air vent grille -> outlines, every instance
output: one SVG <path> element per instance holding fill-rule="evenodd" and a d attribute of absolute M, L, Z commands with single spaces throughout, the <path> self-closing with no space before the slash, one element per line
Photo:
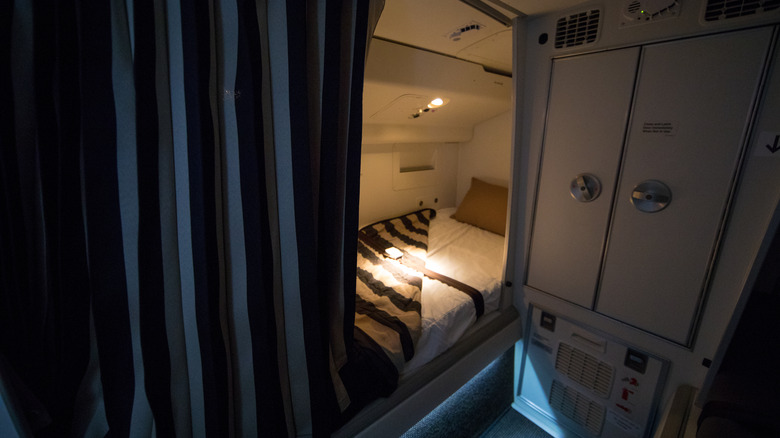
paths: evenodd
<path fill-rule="evenodd" d="M 705 21 L 715 21 L 724 20 L 769 12 L 780 8 L 780 0 L 708 0 L 704 13 L 704 17 Z"/>
<path fill-rule="evenodd" d="M 565 343 L 561 343 L 558 349 L 555 366 L 556 370 L 600 396 L 607 397 L 610 390 L 614 371 L 612 366 L 584 352 Z"/>
<path fill-rule="evenodd" d="M 564 48 L 594 43 L 597 37 L 600 17 L 600 10 L 596 9 L 570 15 L 558 19 L 556 26 L 555 42 L 554 45 L 556 49 Z"/>
<path fill-rule="evenodd" d="M 550 396 L 550 406 L 579 425 L 589 430 L 592 434 L 597 436 L 601 434 L 605 413 L 605 408 L 589 399 L 575 389 L 567 386 L 554 379 L 552 386 Z"/>

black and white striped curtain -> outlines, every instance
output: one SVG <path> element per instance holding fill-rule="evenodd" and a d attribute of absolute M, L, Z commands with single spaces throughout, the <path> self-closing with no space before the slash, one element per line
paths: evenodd
<path fill-rule="evenodd" d="M 0 397 L 0 428 L 5 436 L 275 436 L 328 435 L 349 403 L 337 379 L 350 347 L 359 171 L 362 77 L 367 40 L 382 4 L 360 1 L 161 0 L 51 1 L 14 0 L 0 3 Z"/>

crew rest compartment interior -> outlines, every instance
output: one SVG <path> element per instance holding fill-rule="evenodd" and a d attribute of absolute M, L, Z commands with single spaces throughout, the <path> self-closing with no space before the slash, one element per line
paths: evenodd
<path fill-rule="evenodd" d="M 482 65 L 376 38 L 370 44 L 364 85 L 363 126 L 358 263 L 356 330 L 366 334 L 366 345 L 380 345 L 395 364 L 387 373 L 398 372 L 397 387 L 363 409 L 335 435 L 393 436 L 405 431 L 501 353 L 510 348 L 521 337 L 521 321 L 505 279 L 507 209 L 512 143 L 512 77 L 486 70 Z M 394 348 L 384 340 L 398 336 L 393 330 L 387 336 L 383 318 L 375 313 L 395 315 L 403 324 L 401 339 Z M 407 278 L 420 282 L 421 290 L 409 295 Z M 404 251 L 398 260 L 386 255 L 387 246 Z M 408 263 L 410 259 L 423 261 L 423 271 Z M 458 288 L 447 284 L 451 279 L 465 286 Z M 511 29 L 499 24 L 494 27 L 511 33 Z M 413 342 L 403 343 L 408 331 Z M 414 296 L 411 303 L 399 301 Z M 382 18 L 376 32 L 381 35 Z"/>
<path fill-rule="evenodd" d="M 474 2 L 500 12 L 509 25 L 482 42 L 500 45 L 511 34 L 512 61 L 509 71 L 465 49 L 450 54 L 437 39 L 427 43 L 384 29 L 382 19 L 403 20 L 414 7 L 389 0 L 369 50 L 365 75 L 360 208 L 361 228 L 418 211 L 435 212 L 428 237 L 430 266 L 437 266 L 438 228 L 457 226 L 504 239 L 488 244 L 466 241 L 463 248 L 500 247 L 501 270 L 491 280 L 501 289 L 497 300 L 479 286 L 493 306 L 469 328 L 460 327 L 443 343 L 401 367 L 397 390 L 369 404 L 335 435 L 392 436 L 404 431 L 509 346 L 515 344 L 514 408 L 553 436 L 611 437 L 696 436 L 698 415 L 710 396 L 724 397 L 717 374 L 760 273 L 778 265 L 766 256 L 779 223 L 780 179 L 780 51 L 778 47 L 780 3 L 703 0 L 560 2 L 541 12 L 520 1 Z M 485 224 L 457 218 L 479 185 L 507 187 L 506 222 L 493 234 Z M 443 36 L 449 39 L 489 25 L 504 26 L 482 16 Z M 429 348 L 431 319 L 427 319 L 426 278 L 422 288 L 422 345 Z M 745 421 L 735 413 L 746 407 L 735 404 L 721 413 L 727 421 Z M 378 246 L 372 255 L 388 258 Z"/>
<path fill-rule="evenodd" d="M 780 323 L 780 0 L 389 0 L 114 2 L 65 2 L 50 10 L 25 1 L 2 4 L 0 91 L 6 113 L 0 125 L 0 436 L 399 437 L 455 394 L 500 360 L 501 383 L 481 388 L 497 402 L 468 412 L 502 409 L 482 430 L 510 417 L 557 438 L 780 437 Z"/>

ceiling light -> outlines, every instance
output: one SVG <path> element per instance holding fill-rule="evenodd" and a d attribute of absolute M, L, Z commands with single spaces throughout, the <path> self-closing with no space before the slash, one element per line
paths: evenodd
<path fill-rule="evenodd" d="M 419 117 L 425 113 L 433 113 L 439 108 L 449 103 L 449 99 L 445 98 L 440 98 L 438 97 L 433 99 L 424 107 L 417 108 L 414 113 L 409 116 L 410 119 L 415 119 Z"/>
<path fill-rule="evenodd" d="M 446 99 L 437 97 L 432 100 L 427 106 L 427 107 L 431 109 L 440 107 L 447 104 L 449 101 L 449 99 Z"/>

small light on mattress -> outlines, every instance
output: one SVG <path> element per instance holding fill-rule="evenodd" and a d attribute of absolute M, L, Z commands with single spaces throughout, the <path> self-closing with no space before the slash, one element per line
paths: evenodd
<path fill-rule="evenodd" d="M 396 259 L 400 258 L 403 254 L 400 250 L 394 247 L 390 247 L 385 249 L 385 254 L 390 257 L 394 259 Z"/>

